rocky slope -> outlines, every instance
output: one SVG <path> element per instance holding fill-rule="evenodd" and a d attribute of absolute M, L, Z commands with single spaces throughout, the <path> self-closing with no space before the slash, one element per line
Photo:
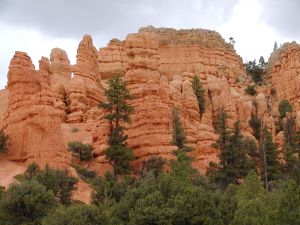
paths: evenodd
<path fill-rule="evenodd" d="M 276 134 L 275 124 L 278 117 L 277 107 L 280 100 L 286 98 L 293 104 L 298 126 L 300 126 L 300 107 L 298 99 L 300 84 L 300 46 L 295 43 L 285 45 L 270 56 L 266 84 L 260 88 L 257 96 L 251 97 L 245 94 L 244 90 L 250 82 L 246 75 L 241 57 L 236 54 L 233 45 L 226 43 L 217 32 L 202 29 L 178 30 L 163 28 L 146 27 L 140 29 L 138 33 L 128 35 L 124 41 L 112 39 L 106 48 L 95 49 L 91 36 L 85 35 L 79 45 L 77 53 L 77 61 L 75 65 L 71 65 L 66 52 L 57 48 L 52 50 L 49 60 L 43 57 L 40 62 L 40 69 L 36 71 L 27 53 L 16 52 L 9 67 L 7 89 L 0 92 L 0 96 L 3 100 L 0 104 L 0 113 L 4 112 L 2 126 L 12 139 L 6 157 L 12 161 L 29 163 L 35 161 L 43 165 L 47 163 L 58 168 L 68 167 L 72 161 L 66 147 L 68 142 L 75 141 L 92 144 L 94 148 L 94 159 L 86 165 L 100 174 L 111 169 L 104 156 L 110 129 L 109 123 L 103 119 L 104 112 L 96 107 L 104 98 L 103 91 L 109 78 L 115 75 L 122 75 L 127 81 L 129 90 L 136 98 L 129 103 L 136 109 L 132 116 L 132 124 L 128 126 L 128 144 L 133 150 L 135 157 L 132 166 L 137 168 L 143 160 L 152 155 L 157 155 L 167 158 L 173 158 L 172 151 L 176 149 L 172 144 L 172 110 L 175 106 L 179 110 L 180 118 L 185 130 L 188 143 L 194 150 L 190 153 L 195 159 L 194 166 L 202 172 L 207 168 L 209 161 L 218 161 L 218 151 L 210 145 L 218 138 L 213 126 L 213 122 L 222 107 L 228 113 L 230 127 L 236 120 L 240 120 L 245 135 L 252 136 L 248 122 L 254 110 L 251 102 L 256 99 L 258 106 L 258 113 L 280 142 L 280 134 Z M 197 102 L 191 86 L 191 78 L 197 74 L 203 82 L 206 92 L 206 111 L 200 121 Z"/>

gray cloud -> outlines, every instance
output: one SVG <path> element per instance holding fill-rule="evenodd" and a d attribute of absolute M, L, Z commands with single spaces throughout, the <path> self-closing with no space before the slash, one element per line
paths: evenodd
<path fill-rule="evenodd" d="M 27 28 L 36 29 L 40 31 L 44 34 L 60 37 L 79 38 L 85 33 L 89 33 L 93 35 L 98 35 L 122 37 L 129 32 L 136 32 L 139 27 L 148 25 L 174 27 L 177 28 L 206 27 L 213 28 L 223 23 L 230 17 L 233 7 L 239 0 L 228 0 L 224 1 L 220 0 L 120 0 L 21 0 L 0 0 L 0 21 L 10 25 Z"/>
<path fill-rule="evenodd" d="M 262 18 L 266 21 L 267 25 L 272 27 L 280 34 L 286 38 L 293 39 L 299 39 L 300 35 L 299 23 L 300 17 L 300 0 L 262 0 L 262 8 L 263 6 Z"/>

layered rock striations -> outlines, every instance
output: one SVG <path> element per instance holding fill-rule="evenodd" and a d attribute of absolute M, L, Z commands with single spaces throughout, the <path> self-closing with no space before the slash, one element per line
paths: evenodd
<path fill-rule="evenodd" d="M 218 161 L 218 152 L 212 145 L 218 137 L 213 127 L 220 110 L 225 110 L 229 117 L 229 126 L 232 127 L 235 121 L 240 120 L 244 134 L 251 137 L 252 130 L 249 125 L 249 120 L 256 110 L 252 103 L 254 99 L 257 104 L 257 114 L 276 137 L 277 106 L 280 100 L 286 97 L 293 105 L 295 114 L 300 122 L 299 96 L 300 47 L 294 43 L 285 46 L 271 55 L 267 77 L 271 80 L 258 89 L 258 95 L 253 97 L 245 94 L 245 89 L 248 84 L 242 60 L 236 53 L 232 45 L 226 42 L 217 32 L 199 29 L 180 30 L 148 27 L 142 29 L 137 33 L 128 35 L 122 42 L 116 39 L 111 40 L 107 47 L 96 49 L 90 36 L 86 34 L 78 45 L 76 65 L 71 65 L 66 52 L 57 48 L 52 50 L 49 61 L 44 57 L 40 62 L 40 69 L 36 71 L 30 59 L 25 53 L 17 52 L 11 62 L 8 78 L 9 101 L 3 123 L 5 130 L 11 137 L 11 146 L 9 146 L 8 155 L 11 160 L 22 161 L 37 161 L 41 164 L 48 163 L 57 167 L 62 167 L 70 162 L 66 147 L 69 141 L 78 141 L 93 145 L 95 159 L 89 162 L 89 167 L 102 174 L 111 168 L 105 158 L 105 152 L 111 128 L 109 122 L 102 118 L 105 112 L 97 108 L 97 104 L 105 99 L 103 91 L 107 86 L 106 81 L 114 75 L 122 75 L 127 82 L 129 91 L 136 97 L 129 102 L 134 108 L 132 122 L 127 128 L 128 144 L 133 150 L 135 157 L 132 166 L 137 167 L 152 154 L 171 159 L 176 148 L 172 143 L 172 111 L 175 107 L 179 113 L 181 122 L 186 134 L 187 144 L 194 149 L 189 154 L 195 158 L 194 166 L 204 172 L 210 161 Z M 200 120 L 198 103 L 192 88 L 191 81 L 195 75 L 200 77 L 205 89 L 205 112 Z"/>
<path fill-rule="evenodd" d="M 70 102 L 69 109 L 70 114 L 68 114 L 67 119 L 68 122 L 83 122 L 84 115 L 90 108 L 94 107 L 103 99 L 101 95 L 101 88 L 100 84 L 101 78 L 98 73 L 97 56 L 97 51 L 93 44 L 92 38 L 88 35 L 85 35 L 79 45 L 77 52 L 77 61 L 73 68 L 74 77 L 71 80 L 68 90 L 68 97 Z"/>
<path fill-rule="evenodd" d="M 8 154 L 9 159 L 16 161 L 36 162 L 43 166 L 47 164 L 56 168 L 67 168 L 69 161 L 69 156 L 62 140 L 61 128 L 61 121 L 57 112 L 54 107 L 54 99 L 50 88 L 51 74 L 49 67 L 49 60 L 45 58 L 40 59 L 40 67 L 39 72 L 35 70 L 30 58 L 26 53 L 20 52 L 16 52 L 10 63 L 8 74 L 8 79 L 9 101 L 7 110 L 4 117 L 4 126 L 5 132 L 9 135 L 10 139 Z"/>

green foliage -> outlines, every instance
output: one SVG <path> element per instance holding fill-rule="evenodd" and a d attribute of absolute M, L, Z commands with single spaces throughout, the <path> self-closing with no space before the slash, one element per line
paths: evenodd
<path fill-rule="evenodd" d="M 280 115 L 280 119 L 283 119 L 286 115 L 287 112 L 291 113 L 293 109 L 291 104 L 290 104 L 288 100 L 284 99 L 282 99 L 279 104 L 278 109 Z"/>
<path fill-rule="evenodd" d="M 172 114 L 173 122 L 173 133 L 172 138 L 173 136 L 172 144 L 178 147 L 178 151 L 182 151 L 185 152 L 193 150 L 184 143 L 186 143 L 186 139 L 184 130 L 180 121 L 180 119 L 178 111 L 176 108 L 173 108 Z"/>
<path fill-rule="evenodd" d="M 2 197 L 2 196 L 5 191 L 5 187 L 1 186 L 0 187 L 0 201 Z"/>
<path fill-rule="evenodd" d="M 298 155 L 300 148 L 299 150 L 300 144 L 300 136 L 299 131 L 296 130 L 296 127 L 295 120 L 292 116 L 288 116 L 285 120 L 283 124 L 284 137 L 285 137 L 284 141 L 285 159 L 286 163 L 285 164 L 284 172 L 287 177 L 287 178 L 294 179 L 299 185 L 300 181 L 300 160 Z"/>
<path fill-rule="evenodd" d="M 92 182 L 92 186 L 93 186 L 95 191 L 92 194 L 92 203 L 96 205 L 100 205 L 104 200 L 108 198 L 113 200 L 114 201 L 119 202 L 124 195 L 133 183 L 134 180 L 129 176 L 125 176 L 122 180 L 118 180 L 116 176 L 111 174 L 112 173 L 107 172 L 104 177 L 105 178 L 99 177 Z"/>
<path fill-rule="evenodd" d="M 260 57 L 259 64 L 256 63 L 256 60 L 247 62 L 245 65 L 247 73 L 251 76 L 253 81 L 258 84 L 261 84 L 263 80 L 263 76 L 264 70 L 266 66 L 266 64 L 263 58 L 264 57 Z"/>
<path fill-rule="evenodd" d="M 249 124 L 253 131 L 253 134 L 256 139 L 256 140 L 260 140 L 261 136 L 262 121 L 261 120 L 258 116 L 258 105 L 256 101 L 252 101 L 254 102 L 252 103 L 255 109 L 255 110 L 254 114 L 251 115 L 251 119 L 249 120 Z"/>
<path fill-rule="evenodd" d="M 205 111 L 205 88 L 204 90 L 203 85 L 200 80 L 198 76 L 196 74 L 193 78 L 192 83 L 192 88 L 196 97 L 198 104 L 199 111 L 200 117 L 200 121 L 202 117 L 202 116 Z"/>
<path fill-rule="evenodd" d="M 210 178 L 224 188 L 231 183 L 238 184 L 240 179 L 241 179 L 247 175 L 250 169 L 252 169 L 254 166 L 250 159 L 246 155 L 245 149 L 243 149 L 243 139 L 239 122 L 235 122 L 233 131 L 227 128 L 227 116 L 225 112 L 221 110 L 219 117 L 218 129 L 219 137 L 216 142 L 214 146 L 220 149 L 220 164 L 215 164 L 211 163 L 209 168 L 207 174 Z"/>
<path fill-rule="evenodd" d="M 115 210 L 115 216 L 121 219 L 126 224 L 176 224 L 221 224 L 221 216 L 217 207 L 216 196 L 214 192 L 207 190 L 200 186 L 194 186 L 194 185 L 191 179 L 182 179 L 182 177 L 177 177 L 176 173 L 166 174 L 161 174 L 155 178 L 153 174 L 149 173 L 147 175 L 129 190 L 121 200 Z"/>
<path fill-rule="evenodd" d="M 278 162 L 277 146 L 273 141 L 273 139 L 271 133 L 265 128 L 263 132 L 263 137 L 261 150 L 261 154 L 262 154 L 266 155 L 261 157 L 266 159 L 264 164 L 263 162 L 263 168 L 264 174 L 261 175 L 266 179 L 266 174 L 267 176 L 267 181 L 278 180 L 281 176 L 279 161 Z"/>
<path fill-rule="evenodd" d="M 127 147 L 126 141 L 128 137 L 124 133 L 125 128 L 122 124 L 130 123 L 130 116 L 133 112 L 133 108 L 126 102 L 134 97 L 129 93 L 126 82 L 119 76 L 115 76 L 108 81 L 108 89 L 105 90 L 106 102 L 100 103 L 99 107 L 104 109 L 108 112 L 104 118 L 110 121 L 112 126 L 111 133 L 109 139 L 109 147 L 106 152 L 106 156 L 114 168 L 114 172 L 116 175 L 121 174 L 130 174 L 130 162 L 133 158 L 132 150 Z"/>
<path fill-rule="evenodd" d="M 78 205 L 76 206 L 72 206 L 67 208 L 65 207 L 61 207 L 57 208 L 55 212 L 49 215 L 43 219 L 41 224 L 44 225 L 98 225 L 107 224 L 107 222 L 101 214 L 101 213 L 100 209 L 95 206 L 91 205 Z"/>
<path fill-rule="evenodd" d="M 6 152 L 8 146 L 9 140 L 9 136 L 5 134 L 3 130 L 0 130 L 0 153 L 2 153 Z"/>
<path fill-rule="evenodd" d="M 291 224 L 300 224 L 300 189 L 298 185 L 294 182 L 292 181 L 288 181 L 285 188 L 284 189 L 283 194 L 279 202 L 278 218 L 279 222 L 280 225 Z"/>
<path fill-rule="evenodd" d="M 236 197 L 237 199 L 237 209 L 235 212 L 233 220 L 230 224 L 233 225 L 247 224 L 260 225 L 271 225 L 270 218 L 270 209 L 268 208 L 266 196 L 267 194 L 259 177 L 254 171 L 251 171 L 246 178 L 244 183 L 238 188 Z"/>
<path fill-rule="evenodd" d="M 93 151 L 93 146 L 89 144 L 83 144 L 79 142 L 70 142 L 69 144 L 68 142 L 68 147 L 71 152 L 75 153 L 75 154 L 80 160 L 81 161 L 86 161 L 92 159 L 93 155 L 92 153 Z"/>
<path fill-rule="evenodd" d="M 33 178 L 35 179 L 45 186 L 48 190 L 52 190 L 55 195 L 63 205 L 69 205 L 71 202 L 71 192 L 77 187 L 75 186 L 78 181 L 75 177 L 68 176 L 66 171 L 64 171 L 53 169 L 46 165 L 44 171 L 38 174 Z"/>
<path fill-rule="evenodd" d="M 19 180 L 22 182 L 27 180 L 32 181 L 30 180 L 35 180 L 46 187 L 47 190 L 51 190 L 54 194 L 56 198 L 60 201 L 61 204 L 68 205 L 71 203 L 71 192 L 77 187 L 75 186 L 78 181 L 77 179 L 73 177 L 68 175 L 66 171 L 64 171 L 53 169 L 46 165 L 43 171 L 42 171 L 36 163 L 31 163 L 28 167 L 26 171 L 23 175 Z"/>
<path fill-rule="evenodd" d="M 237 199 L 236 195 L 237 191 L 237 186 L 235 185 L 230 184 L 226 189 L 224 192 L 219 192 L 218 195 L 219 196 L 218 209 L 220 211 L 222 219 L 224 225 L 229 225 L 232 220 L 233 220 L 235 212 L 237 208 Z"/>
<path fill-rule="evenodd" d="M 38 175 L 40 172 L 41 174 L 41 171 L 39 165 L 36 163 L 34 162 L 30 164 L 27 168 L 24 174 L 25 178 L 27 179 L 31 179 Z"/>
<path fill-rule="evenodd" d="M 0 220 L 5 221 L 7 225 L 20 225 L 24 224 L 29 225 L 39 224 L 39 221 L 52 209 L 56 206 L 55 196 L 51 190 L 47 190 L 44 186 L 33 180 L 34 181 L 26 181 L 20 184 L 14 184 L 10 186 L 8 190 L 3 196 L 0 203 Z"/>
<path fill-rule="evenodd" d="M 201 187 L 188 187 L 182 193 L 175 196 L 170 202 L 170 203 L 174 208 L 173 220 L 172 224 L 177 225 L 188 224 L 195 225 L 200 224 L 213 225 L 218 224 L 222 224 L 221 214 L 217 207 L 215 202 L 216 198 L 214 193 L 206 190 Z"/>
<path fill-rule="evenodd" d="M 95 172 L 91 170 L 86 169 L 86 168 L 75 165 L 73 165 L 73 166 L 81 179 L 87 182 L 88 182 L 92 179 L 96 178 L 97 176 L 96 172 Z"/>
<path fill-rule="evenodd" d="M 245 88 L 245 93 L 249 95 L 253 96 L 257 94 L 257 92 L 254 85 L 248 85 L 246 89 Z"/>
<path fill-rule="evenodd" d="M 143 161 L 141 176 L 145 176 L 146 173 L 153 172 L 154 176 L 157 177 L 163 172 L 164 164 L 165 166 L 166 160 L 164 158 L 156 156 L 151 156 L 145 161 Z"/>

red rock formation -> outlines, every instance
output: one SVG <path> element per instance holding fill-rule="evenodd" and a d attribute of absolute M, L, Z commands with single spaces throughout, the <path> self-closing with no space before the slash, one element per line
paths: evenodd
<path fill-rule="evenodd" d="M 271 55 L 269 61 L 269 74 L 268 74 L 271 79 L 271 87 L 273 94 L 273 114 L 277 116 L 278 114 L 278 105 L 281 99 L 287 99 L 293 106 L 295 112 L 300 111 L 300 103 L 299 99 L 300 95 L 300 45 L 294 42 L 292 43 L 287 43 L 285 44 Z"/>
<path fill-rule="evenodd" d="M 98 69 L 102 79 L 106 79 L 113 76 L 114 75 L 118 74 L 123 76 L 125 73 L 127 69 L 127 57 L 126 52 L 124 46 L 124 42 L 122 42 L 117 39 L 112 39 L 106 48 L 101 48 L 98 52 Z"/>
<path fill-rule="evenodd" d="M 156 154 L 168 158 L 172 157 L 172 151 L 176 149 L 172 144 L 172 123 L 171 112 L 173 107 L 177 107 L 180 112 L 181 120 L 185 127 L 188 144 L 195 149 L 191 154 L 196 158 L 195 166 L 201 169 L 205 169 L 210 161 L 217 161 L 217 151 L 210 146 L 216 139 L 212 123 L 221 108 L 225 109 L 229 115 L 231 126 L 237 119 L 241 120 L 243 128 L 249 132 L 248 120 L 251 116 L 252 107 L 251 98 L 244 95 L 244 89 L 237 87 L 236 79 L 244 73 L 242 61 L 236 54 L 232 46 L 224 41 L 218 33 L 205 30 L 192 30 L 156 29 L 151 27 L 142 29 L 136 34 L 129 35 L 124 42 L 113 41 L 105 48 L 100 49 L 98 54 L 99 70 L 104 77 L 108 78 L 120 71 L 121 76 L 126 69 L 128 70 L 124 75 L 131 93 L 137 97 L 131 104 L 136 109 L 132 117 L 133 124 L 129 126 L 128 132 L 129 138 L 128 143 L 133 149 L 138 162 L 151 155 Z M 191 86 L 191 81 L 194 75 L 200 75 L 207 91 L 207 109 L 201 122 L 199 115 L 197 102 Z M 94 140 L 101 146 L 97 152 L 102 158 L 101 162 L 105 162 L 103 154 L 107 146 L 106 142 L 109 125 L 103 121 L 94 136 Z"/>
<path fill-rule="evenodd" d="M 64 144 L 76 140 L 86 143 L 92 143 L 95 148 L 94 154 L 97 158 L 91 163 L 90 168 L 97 168 L 97 172 L 101 173 L 107 169 L 112 169 L 108 165 L 104 155 L 110 130 L 110 124 L 103 118 L 104 112 L 96 108 L 104 98 L 102 89 L 106 87 L 106 80 L 116 74 L 122 75 L 128 83 L 128 89 L 136 98 L 129 103 L 136 109 L 132 116 L 132 124 L 128 126 L 128 144 L 134 151 L 136 159 L 133 165 L 137 165 L 143 160 L 152 155 L 158 155 L 168 158 L 173 158 L 172 151 L 176 149 L 172 144 L 172 118 L 171 114 L 173 107 L 178 108 L 181 121 L 185 130 L 188 144 L 194 149 L 190 154 L 196 159 L 194 165 L 204 172 L 209 162 L 218 160 L 218 151 L 210 146 L 218 138 L 213 127 L 213 122 L 222 107 L 229 114 L 229 123 L 231 127 L 236 120 L 240 120 L 245 134 L 250 136 L 251 130 L 248 124 L 253 108 L 252 103 L 253 97 L 247 96 L 244 92 L 246 82 L 240 82 L 245 76 L 242 60 L 235 52 L 232 45 L 225 42 L 218 33 L 202 29 L 180 30 L 148 27 L 140 29 L 138 33 L 129 35 L 124 41 L 113 39 L 108 46 L 97 51 L 90 36 L 84 36 L 78 47 L 76 64 L 71 66 L 66 53 L 60 49 L 52 49 L 50 66 L 43 58 L 39 72 L 35 71 L 29 58 L 24 53 L 18 53 L 12 62 L 9 74 L 10 80 L 8 86 L 10 93 L 10 101 L 5 121 L 6 130 L 14 136 L 18 129 L 31 121 L 27 114 L 21 114 L 20 111 L 28 112 L 38 119 L 37 111 L 45 117 L 52 115 L 54 121 L 60 118 Z M 287 84 L 288 78 L 280 78 L 280 73 L 288 70 L 298 75 L 298 51 L 296 46 L 279 55 L 271 71 L 272 83 L 280 97 L 285 97 L 291 101 L 297 110 L 297 82 L 294 77 L 296 87 L 292 91 L 284 90 L 281 83 Z M 260 94 L 255 98 L 258 104 L 258 113 L 275 136 L 275 127 L 276 113 L 269 112 L 270 104 L 277 104 L 279 96 L 275 100 L 269 97 L 271 86 L 259 90 Z M 191 81 L 194 75 L 198 75 L 204 84 L 206 101 L 206 110 L 200 122 L 198 104 L 191 86 Z M 23 134 L 22 138 L 16 141 L 9 152 L 11 159 L 26 160 L 30 158 L 39 158 L 26 147 L 13 147 L 23 145 L 23 139 L 30 143 L 35 142 Z M 41 105 L 48 109 L 48 113 L 40 112 Z M 56 125 L 52 125 L 50 133 L 58 129 Z M 58 131 L 55 138 L 62 139 Z M 78 128 L 79 132 L 73 133 L 73 128 Z M 43 150 L 39 150 L 36 155 L 43 154 Z M 42 140 L 45 146 L 50 142 Z M 41 124 L 42 118 L 36 120 Z M 44 123 L 48 128 L 50 124 Z M 273 110 L 278 106 L 273 106 Z"/>
<path fill-rule="evenodd" d="M 50 57 L 51 66 L 50 64 L 51 75 L 51 88 L 53 92 L 54 97 L 55 97 L 54 107 L 58 110 L 62 122 L 65 122 L 68 110 L 68 98 L 66 92 L 66 91 L 71 79 L 71 67 L 70 62 L 66 53 L 64 50 L 58 48 L 54 48 L 51 52 Z"/>
<path fill-rule="evenodd" d="M 74 76 L 71 81 L 68 91 L 68 95 L 70 102 L 68 118 L 67 121 L 70 122 L 82 122 L 84 114 L 92 107 L 94 107 L 102 100 L 101 91 L 102 90 L 100 84 L 101 78 L 98 73 L 97 55 L 97 51 L 93 44 L 92 38 L 88 35 L 85 35 L 79 45 L 77 52 L 77 63 L 73 66 Z"/>
<path fill-rule="evenodd" d="M 16 52 L 10 64 L 8 75 L 9 105 L 4 120 L 4 125 L 5 131 L 10 137 L 10 143 L 8 151 L 8 155 L 9 159 L 16 161 L 36 162 L 43 166 L 47 163 L 51 166 L 58 168 L 66 168 L 69 161 L 68 153 L 64 146 L 61 133 L 59 116 L 54 107 L 54 99 L 50 87 L 50 77 L 49 62 L 47 58 L 42 58 L 40 62 L 40 70 L 36 72 L 30 58 L 26 53 L 20 52 Z"/>

